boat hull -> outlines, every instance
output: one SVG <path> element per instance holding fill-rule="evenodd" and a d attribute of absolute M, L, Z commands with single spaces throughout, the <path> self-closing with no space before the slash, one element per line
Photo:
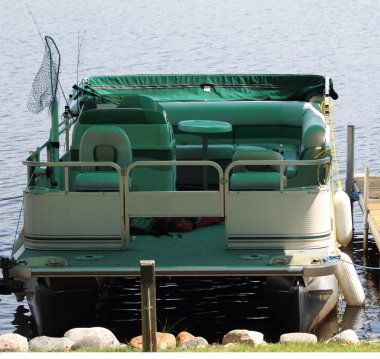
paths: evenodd
<path fill-rule="evenodd" d="M 52 280 L 48 278 L 37 278 L 31 283 L 33 290 L 27 291 L 27 299 L 37 330 L 40 335 L 55 336 L 61 336 L 68 330 L 78 325 L 81 321 L 86 319 L 94 312 L 98 299 L 98 287 L 95 278 L 65 278 L 67 279 L 55 278 Z"/>
<path fill-rule="evenodd" d="M 27 300 L 39 334 L 51 336 L 61 336 L 68 330 L 84 323 L 94 322 L 95 309 L 99 299 L 98 281 L 94 278 L 41 278 L 32 280 L 33 290 L 27 291 Z M 273 319 L 279 322 L 279 326 L 285 330 L 295 332 L 310 332 L 332 311 L 338 301 L 338 286 L 334 275 L 320 277 L 282 277 L 278 276 L 266 277 L 266 299 Z M 107 278 L 102 278 L 103 282 Z"/>
<path fill-rule="evenodd" d="M 319 277 L 267 277 L 266 282 L 266 294 L 272 315 L 289 331 L 294 332 L 310 332 L 333 310 L 337 303 L 339 294 L 338 283 L 334 275 Z"/>

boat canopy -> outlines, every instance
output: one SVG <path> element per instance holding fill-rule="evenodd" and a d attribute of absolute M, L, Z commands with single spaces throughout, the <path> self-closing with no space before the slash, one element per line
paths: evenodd
<path fill-rule="evenodd" d="M 308 101 L 315 96 L 324 96 L 326 77 L 318 75 L 274 75 L 268 74 L 264 75 L 252 74 L 172 74 L 150 75 L 145 75 L 101 76 L 93 76 L 88 79 L 86 86 L 93 90 L 99 95 L 116 100 L 128 94 L 143 94 L 151 97 L 155 100 L 164 102 L 177 101 L 303 101 Z M 332 80 L 329 79 L 329 95 L 335 100 L 338 96 L 333 88 Z"/>

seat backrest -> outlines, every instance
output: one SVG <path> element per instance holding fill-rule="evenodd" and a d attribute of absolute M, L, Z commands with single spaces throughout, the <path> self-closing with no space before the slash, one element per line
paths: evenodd
<path fill-rule="evenodd" d="M 128 94 L 123 97 L 120 101 L 117 107 L 120 108 L 138 108 L 157 111 L 162 109 L 160 105 L 155 101 L 151 97 L 137 94 Z"/>
<path fill-rule="evenodd" d="M 92 126 L 85 131 L 80 144 L 79 153 L 79 160 L 87 162 L 102 161 L 108 161 L 115 162 L 123 168 L 127 168 L 132 162 L 132 156 L 131 145 L 128 137 L 124 131 L 120 127 L 103 125 L 95 125 L 97 126 Z M 111 168 L 89 167 L 85 166 L 85 171 L 94 171 L 98 170 L 107 171 L 113 170 Z"/>
<path fill-rule="evenodd" d="M 284 160 L 284 157 L 279 153 L 275 151 L 270 150 L 263 147 L 255 146 L 250 146 L 240 146 L 238 150 L 234 153 L 232 161 L 253 160 Z M 270 166 L 264 165 L 262 166 L 236 166 L 234 169 L 234 173 L 245 172 L 249 171 L 264 172 L 280 172 L 280 166 Z"/>
<path fill-rule="evenodd" d="M 112 109 L 94 109 L 83 112 L 79 119 L 79 124 L 96 124 L 98 125 L 105 124 L 165 124 L 166 122 L 165 117 L 161 112 L 152 110 L 147 110 L 139 108 L 114 108 Z"/>

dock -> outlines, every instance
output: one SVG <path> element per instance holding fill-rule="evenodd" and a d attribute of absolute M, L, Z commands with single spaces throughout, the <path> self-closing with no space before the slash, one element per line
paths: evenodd
<path fill-rule="evenodd" d="M 368 164 L 365 167 L 364 174 L 354 174 L 354 134 L 355 130 L 354 126 L 350 125 L 347 128 L 347 166 L 346 189 L 346 193 L 351 194 L 356 193 L 358 202 L 363 214 L 363 250 L 366 252 L 368 248 L 368 231 L 371 231 L 372 235 L 380 252 L 380 176 L 370 176 Z"/>
<path fill-rule="evenodd" d="M 356 176 L 354 182 L 354 191 L 359 193 L 358 202 L 363 212 L 364 216 L 364 221 L 367 214 L 368 228 L 366 228 L 366 223 L 364 223 L 365 230 L 369 229 L 373 236 L 378 248 L 380 249 L 380 176 L 368 176 L 368 187 L 367 191 L 365 190 L 367 186 L 366 182 L 366 178 L 365 174 Z"/>

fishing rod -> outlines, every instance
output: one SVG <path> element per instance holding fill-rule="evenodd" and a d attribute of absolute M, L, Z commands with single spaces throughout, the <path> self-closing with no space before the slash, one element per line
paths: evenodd
<path fill-rule="evenodd" d="M 40 37 L 45 49 L 46 49 L 47 46 L 45 42 L 42 34 L 37 23 L 35 18 L 32 13 L 28 5 L 26 4 L 25 4 L 32 19 L 34 23 Z M 57 81 L 60 88 L 66 103 L 67 108 L 69 108 L 69 104 L 66 96 L 60 81 L 58 76 Z"/>
<path fill-rule="evenodd" d="M 77 81 L 76 82 L 77 86 L 79 86 L 79 71 L 80 57 L 80 53 L 82 46 L 85 34 L 86 34 L 86 29 L 83 33 L 81 40 L 79 40 L 79 38 L 80 34 L 78 30 L 78 44 L 77 61 L 77 66 L 76 77 Z"/>
<path fill-rule="evenodd" d="M 104 100 L 113 104 L 118 105 L 119 103 L 115 101 L 104 95 L 99 94 L 93 89 L 90 86 L 86 85 L 85 87 L 81 87 L 77 85 L 75 85 L 74 84 L 73 89 L 77 91 L 78 93 L 74 98 L 74 100 L 76 100 L 79 94 L 79 92 L 83 92 L 81 93 L 91 96 L 96 97 L 104 101 Z"/>

